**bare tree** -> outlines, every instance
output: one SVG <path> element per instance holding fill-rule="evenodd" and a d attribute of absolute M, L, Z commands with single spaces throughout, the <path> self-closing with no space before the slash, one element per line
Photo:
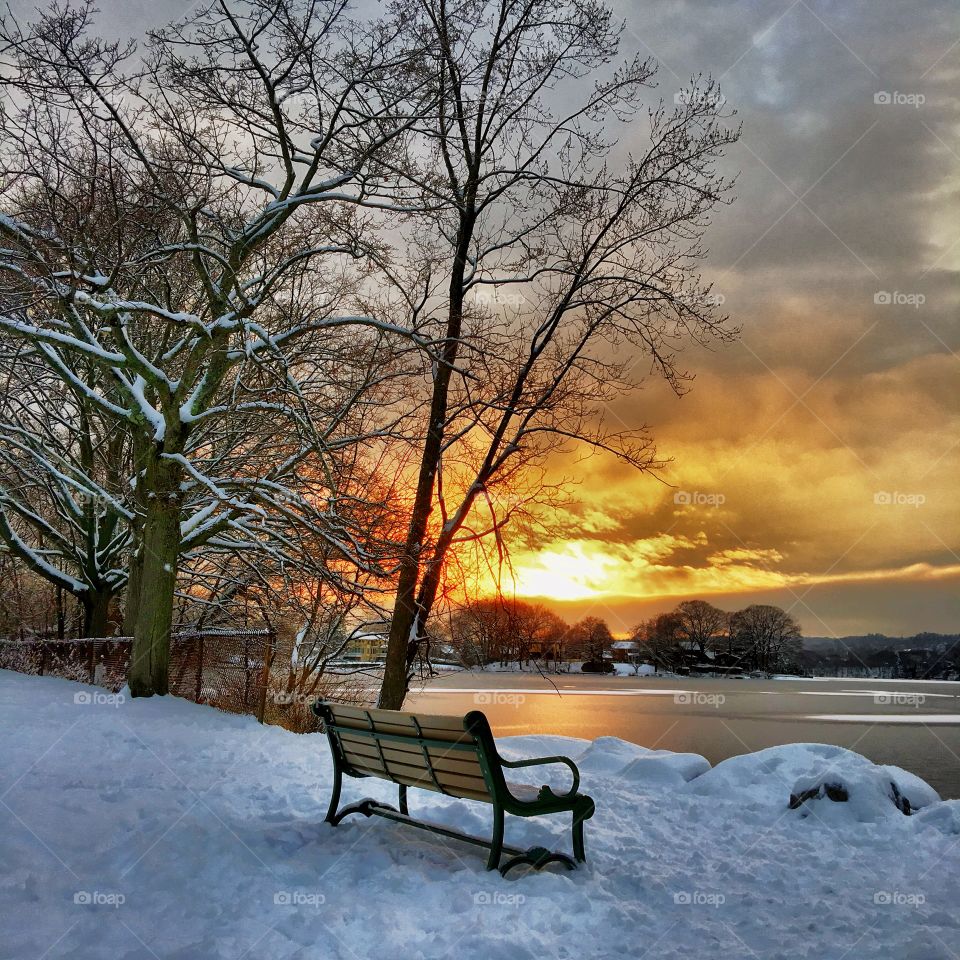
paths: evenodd
<path fill-rule="evenodd" d="M 613 636 L 606 621 L 594 616 L 588 616 L 571 627 L 565 639 L 566 647 L 569 655 L 577 655 L 588 661 L 602 663 L 606 651 L 613 642 Z"/>
<path fill-rule="evenodd" d="M 0 20 L 4 90 L 0 168 L 4 214 L 0 218 L 1 330 L 27 343 L 64 382 L 84 391 L 91 406 L 123 421 L 133 436 L 138 526 L 129 600 L 135 636 L 129 683 L 135 696 L 166 692 L 171 619 L 179 558 L 204 541 L 240 549 L 268 538 L 264 513 L 306 524 L 343 556 L 366 562 L 341 515 L 335 472 L 327 462 L 315 472 L 323 496 L 291 494 L 284 482 L 308 452 L 320 456 L 347 439 L 341 414 L 320 423 L 305 400 L 297 351 L 306 342 L 325 349 L 327 370 L 345 342 L 368 346 L 405 330 L 355 311 L 353 297 L 374 254 L 360 209 L 379 189 L 367 173 L 372 156 L 395 140 L 406 124 L 402 107 L 418 89 L 414 51 L 396 46 L 389 24 L 362 28 L 345 20 L 342 0 L 216 0 L 179 24 L 152 35 L 144 52 L 97 36 L 92 5 L 52 9 L 24 25 L 8 14 Z M 299 440 L 267 473 L 243 470 L 246 441 L 240 422 Z M 112 389 L 87 388 L 76 372 L 80 361 L 98 366 Z M 142 223 L 131 243 L 115 223 Z M 351 394 L 342 405 L 348 410 L 361 400 Z"/>
<path fill-rule="evenodd" d="M 680 603 L 674 612 L 678 619 L 681 638 L 696 645 L 700 657 L 705 658 L 707 651 L 712 649 L 726 627 L 728 615 L 722 610 L 703 600 L 691 600 Z"/>
<path fill-rule="evenodd" d="M 635 60 L 606 73 L 617 52 L 620 29 L 603 4 L 578 0 L 485 0 L 456 6 L 441 0 L 404 0 L 398 5 L 409 42 L 424 48 L 425 80 L 437 108 L 423 118 L 392 165 L 379 158 L 410 212 L 396 226 L 413 252 L 411 266 L 392 269 L 408 324 L 431 333 L 439 346 L 424 387 L 428 410 L 419 443 L 419 462 L 398 581 L 380 706 L 400 708 L 450 552 L 479 537 L 499 537 L 514 508 L 496 493 L 499 484 L 536 467 L 571 440 L 612 452 L 643 470 L 656 461 L 646 433 L 608 430 L 601 415 L 604 404 L 634 387 L 645 370 L 660 374 L 679 390 L 685 377 L 674 356 L 683 339 L 729 336 L 696 272 L 707 214 L 729 186 L 714 170 L 715 159 L 738 135 L 719 119 L 720 94 L 713 84 L 694 85 L 677 108 L 660 105 L 647 114 L 647 141 L 635 157 L 614 154 L 612 128 L 636 118 L 655 71 L 651 61 Z"/>
<path fill-rule="evenodd" d="M 0 369 L 4 374 L 0 399 L 0 534 L 10 553 L 56 589 L 58 598 L 65 594 L 76 599 L 84 613 L 80 628 L 84 636 L 107 636 L 110 605 L 126 586 L 131 513 L 130 503 L 131 455 L 128 439 L 112 417 L 106 417 L 89 402 L 86 392 L 57 377 L 21 343 L 0 344 Z M 92 365 L 76 372 L 90 389 L 100 371 Z M 59 610 L 58 634 L 65 633 L 64 610 Z"/>
<path fill-rule="evenodd" d="M 458 607 L 450 618 L 450 637 L 465 664 L 481 666 L 499 659 L 502 664 L 515 661 L 520 668 L 534 658 L 540 663 L 550 659 L 556 660 L 568 626 L 557 616 L 540 604 L 534 604 L 515 598 L 491 597 L 475 600 L 469 600 Z"/>
<path fill-rule="evenodd" d="M 793 664 L 799 651 L 801 642 L 801 629 L 797 621 L 781 608 L 770 605 L 752 605 L 731 615 L 731 631 L 740 646 L 746 649 L 756 669 L 767 672 L 785 668 Z"/>
<path fill-rule="evenodd" d="M 79 618 L 73 615 L 64 601 L 66 591 L 53 585 L 48 579 L 37 574 L 19 558 L 11 555 L 4 544 L 0 544 L 0 637 L 21 640 L 38 633 L 65 637 Z"/>
<path fill-rule="evenodd" d="M 675 612 L 669 612 L 650 619 L 638 625 L 633 632 L 632 639 L 639 643 L 641 651 L 647 656 L 654 665 L 661 669 L 673 670 L 678 664 L 679 645 L 681 637 L 681 621 Z"/>

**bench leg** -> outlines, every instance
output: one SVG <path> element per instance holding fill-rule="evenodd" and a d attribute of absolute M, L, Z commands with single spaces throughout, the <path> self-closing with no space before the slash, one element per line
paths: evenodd
<path fill-rule="evenodd" d="M 339 804 L 342 786 L 342 770 L 335 764 L 333 789 L 329 807 L 325 820 L 327 822 L 335 825 L 338 821 L 336 814 Z"/>
<path fill-rule="evenodd" d="M 529 865 L 538 871 L 549 864 L 554 863 L 561 863 L 569 870 L 576 870 L 576 863 L 568 855 L 561 853 L 554 853 L 542 847 L 533 847 L 528 850 L 509 859 L 500 869 L 501 875 L 505 877 L 510 870 L 519 865 Z"/>
<path fill-rule="evenodd" d="M 583 820 L 578 818 L 574 814 L 573 829 L 573 848 L 575 859 L 579 862 L 585 862 L 584 834 L 583 829 Z"/>
<path fill-rule="evenodd" d="M 394 813 L 399 813 L 396 809 L 390 805 L 375 800 L 371 798 L 366 798 L 343 807 L 329 822 L 336 826 L 344 819 L 349 816 L 359 813 L 368 818 L 374 815 L 378 811 L 391 811 Z"/>
<path fill-rule="evenodd" d="M 573 811 L 572 838 L 574 856 L 578 862 L 585 862 L 584 833 L 584 822 L 594 816 L 595 808 L 593 802 L 590 798 L 582 798 L 584 802 L 578 802 Z"/>
<path fill-rule="evenodd" d="M 498 869 L 502 853 L 504 830 L 504 811 L 500 806 L 494 806 L 494 830 L 490 848 L 490 853 L 487 864 L 487 870 Z"/>
<path fill-rule="evenodd" d="M 407 785 L 403 784 L 399 784 L 399 810 L 402 815 L 409 816 L 407 796 Z"/>

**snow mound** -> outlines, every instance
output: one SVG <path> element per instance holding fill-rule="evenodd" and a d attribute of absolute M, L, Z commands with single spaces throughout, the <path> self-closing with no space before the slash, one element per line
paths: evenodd
<path fill-rule="evenodd" d="M 710 763 L 703 757 L 696 754 L 679 754 L 664 750 L 650 750 L 648 756 L 640 756 L 622 769 L 617 776 L 624 781 L 642 786 L 670 786 L 679 787 L 710 769 Z"/>
<path fill-rule="evenodd" d="M 855 758 L 860 756 L 840 747 L 821 744 L 790 744 L 732 757 L 720 763 L 690 783 L 689 788 L 696 795 L 723 798 L 750 798 L 757 803 L 781 805 L 786 804 L 786 793 L 800 777 L 808 774 L 828 761 L 838 761 L 844 755 Z"/>
<path fill-rule="evenodd" d="M 615 737 L 601 737 L 591 743 L 576 761 L 581 772 L 588 775 L 614 777 L 621 781 L 643 787 L 680 786 L 710 769 L 710 763 L 703 757 L 693 753 L 680 754 L 665 750 L 650 749 Z"/>
<path fill-rule="evenodd" d="M 933 828 L 949 836 L 960 836 L 960 800 L 949 800 L 933 804 L 919 811 L 914 819 L 919 828 L 928 827 Z"/>
<path fill-rule="evenodd" d="M 896 812 L 910 814 L 911 808 L 896 783 L 879 768 L 868 761 L 864 764 L 852 764 L 834 765 L 798 779 L 791 790 L 790 807 L 796 809 L 800 818 L 815 816 L 818 821 L 830 823 L 845 823 L 851 821 L 873 823 L 886 818 Z"/>
<path fill-rule="evenodd" d="M 907 797 L 913 811 L 915 811 L 941 801 L 941 797 L 935 789 L 918 776 L 897 766 L 887 765 L 878 768 L 895 783 L 903 796 Z"/>
<path fill-rule="evenodd" d="M 647 749 L 636 744 L 614 737 L 607 736 L 598 738 L 588 745 L 586 750 L 575 759 L 582 773 L 606 775 L 617 774 L 636 759 L 650 753 Z"/>
<path fill-rule="evenodd" d="M 564 755 L 574 759 L 590 745 L 590 741 L 584 739 L 560 735 L 518 735 L 509 737 L 497 737 L 498 752 L 507 759 L 514 760 L 549 755 Z"/>
<path fill-rule="evenodd" d="M 754 808 L 771 807 L 781 809 L 794 797 L 798 816 L 805 819 L 815 812 L 818 819 L 828 822 L 873 822 L 893 816 L 899 817 L 908 808 L 913 811 L 939 801 L 939 795 L 922 779 L 897 767 L 877 765 L 861 755 L 837 746 L 821 744 L 790 744 L 730 758 L 692 781 L 687 788 L 697 795 L 731 799 Z"/>

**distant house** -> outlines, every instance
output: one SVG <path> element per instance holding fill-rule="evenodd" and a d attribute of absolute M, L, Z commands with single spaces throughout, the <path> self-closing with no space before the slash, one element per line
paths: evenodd
<path fill-rule="evenodd" d="M 744 669 L 741 655 L 722 651 L 708 650 L 701 652 L 699 645 L 692 641 L 683 641 L 679 642 L 678 672 L 684 673 L 691 672 L 718 674 L 717 675 L 739 673 Z"/>
<path fill-rule="evenodd" d="M 925 648 L 909 648 L 899 650 L 896 654 L 898 674 L 900 678 L 909 679 L 924 678 L 928 676 L 935 661 L 933 651 Z"/>
<path fill-rule="evenodd" d="M 640 647 L 639 643 L 635 641 L 626 640 L 624 641 L 614 641 L 611 646 L 612 658 L 615 662 L 626 662 L 633 663 L 638 659 Z"/>
<path fill-rule="evenodd" d="M 385 633 L 371 632 L 358 634 L 353 637 L 343 652 L 343 658 L 363 662 L 383 661 L 386 657 L 389 635 Z"/>

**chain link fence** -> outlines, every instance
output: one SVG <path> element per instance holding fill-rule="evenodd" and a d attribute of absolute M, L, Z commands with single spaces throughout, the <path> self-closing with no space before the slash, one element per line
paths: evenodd
<path fill-rule="evenodd" d="M 266 719 L 271 699 L 271 670 L 276 650 L 276 636 L 271 630 L 204 630 L 179 632 L 172 636 L 169 675 L 170 694 L 231 712 L 255 715 L 262 722 Z M 50 675 L 80 682 L 95 684 L 116 693 L 125 684 L 132 645 L 131 637 L 104 638 L 0 640 L 0 668 L 35 675 Z"/>

